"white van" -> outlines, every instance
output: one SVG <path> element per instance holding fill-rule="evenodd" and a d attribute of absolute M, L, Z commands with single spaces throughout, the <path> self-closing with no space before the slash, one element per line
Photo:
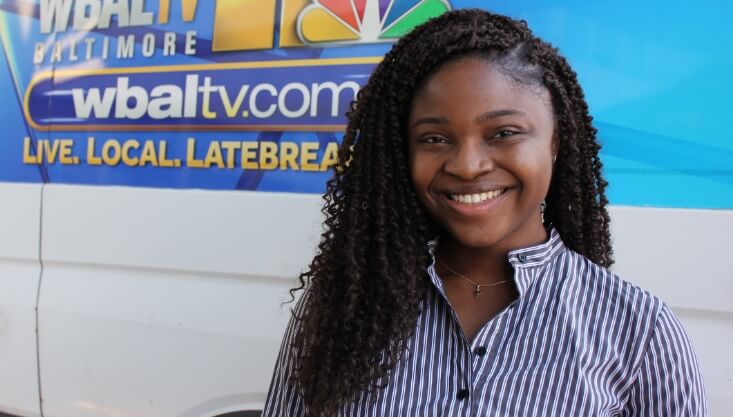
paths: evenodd
<path fill-rule="evenodd" d="M 691 49 L 671 32 L 661 40 L 619 6 L 528 5 L 462 0 L 402 0 L 350 2 L 304 0 L 204 1 L 0 0 L 0 126 L 4 127 L 0 142 L 0 416 L 39 417 L 246 417 L 260 414 L 289 311 L 289 291 L 310 261 L 321 231 L 320 196 L 334 159 L 348 104 L 393 40 L 415 24 L 451 8 L 480 6 L 527 19 L 538 33 L 559 45 L 578 69 L 600 129 L 608 178 L 617 273 L 664 298 L 683 320 L 693 340 L 704 374 L 711 416 L 724 416 L 733 405 L 733 265 L 728 238 L 733 235 L 733 139 L 722 124 L 689 124 L 656 114 L 677 109 L 668 96 L 691 94 L 668 65 L 670 55 L 689 56 Z M 699 34 L 710 49 L 695 47 L 696 59 L 715 69 L 683 79 L 696 85 L 694 91 L 733 91 L 722 81 L 733 69 L 719 54 L 733 30 L 721 23 L 722 39 Z M 724 13 L 660 3 L 670 26 L 695 17 L 712 22 Z M 719 107 L 708 105 L 686 110 L 692 119 L 713 113 L 729 119 L 722 97 Z M 649 69 L 639 70 L 626 46 L 631 40 L 647 52 Z M 567 36 L 569 21 L 582 36 Z"/>

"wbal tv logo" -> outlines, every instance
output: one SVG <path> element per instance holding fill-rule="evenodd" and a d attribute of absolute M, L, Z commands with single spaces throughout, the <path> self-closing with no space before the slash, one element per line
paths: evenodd
<path fill-rule="evenodd" d="M 25 119 L 36 130 L 160 131 L 175 130 L 342 131 L 345 123 L 344 115 L 381 56 L 353 58 L 325 58 L 297 60 L 209 63 L 166 66 L 109 67 L 75 66 L 36 73 L 27 88 L 23 103 Z M 50 48 L 42 41 L 35 47 L 34 62 L 60 62 L 64 50 L 70 63 L 94 57 L 123 59 L 148 58 L 156 54 L 167 56 L 196 55 L 197 36 L 211 28 L 211 48 L 214 52 L 391 42 L 412 30 L 416 26 L 449 10 L 451 6 L 446 0 L 218 0 L 212 3 L 187 0 L 41 0 L 41 33 L 61 34 Z M 84 37 L 76 33 L 63 35 L 66 30 L 103 32 L 115 26 L 119 28 L 138 26 L 136 30 Z M 181 22 L 192 22 L 184 35 L 178 32 Z M 198 13 L 204 5 L 214 7 L 214 13 Z M 76 50 L 78 42 L 83 42 L 83 49 Z M 178 36 L 184 36 L 184 42 L 176 41 Z M 157 46 L 162 35 L 162 50 Z"/>
<path fill-rule="evenodd" d="M 70 28 L 75 31 L 88 31 L 109 29 L 114 21 L 118 28 L 133 27 L 160 26 L 164 28 L 179 21 L 171 10 L 175 9 L 181 23 L 193 23 L 212 26 L 212 50 L 216 52 L 270 49 L 274 48 L 276 28 L 280 34 L 277 46 L 281 48 L 340 44 L 376 43 L 394 41 L 418 25 L 451 9 L 448 0 L 220 0 L 214 2 L 189 0 L 40 0 L 40 28 L 42 34 L 61 33 Z M 205 5 L 214 7 L 213 23 L 199 22 L 198 10 Z M 186 32 L 187 54 L 195 53 L 194 37 L 200 35 L 201 29 Z M 123 50 L 130 50 L 133 41 L 139 41 L 133 33 L 118 37 L 117 44 L 123 45 Z M 164 44 L 170 44 L 181 34 L 166 31 Z M 37 64 L 42 61 L 47 47 L 42 44 L 37 49 Z M 142 43 L 156 44 L 155 33 L 148 33 Z M 114 49 L 105 44 L 103 56 L 113 55 Z M 116 54 L 123 58 L 131 58 L 131 52 Z M 276 17 L 279 3 L 281 13 Z M 56 56 L 62 51 L 53 51 Z"/>

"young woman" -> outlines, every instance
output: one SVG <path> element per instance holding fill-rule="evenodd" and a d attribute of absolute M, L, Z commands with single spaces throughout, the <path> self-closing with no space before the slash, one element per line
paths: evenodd
<path fill-rule="evenodd" d="M 316 257 L 300 279 L 305 290 L 284 339 L 263 416 L 704 416 L 705 402 L 699 370 L 689 339 L 667 305 L 604 269 L 612 263 L 608 216 L 596 133 L 574 71 L 556 49 L 534 36 L 523 22 L 477 10 L 449 12 L 415 29 L 393 47 L 360 93 L 351 113 L 335 176 L 325 197 L 326 229 Z"/>

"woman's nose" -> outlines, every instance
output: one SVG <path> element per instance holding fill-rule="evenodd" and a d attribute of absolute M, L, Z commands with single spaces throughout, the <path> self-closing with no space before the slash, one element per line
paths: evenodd
<path fill-rule="evenodd" d="M 444 171 L 449 174 L 467 180 L 472 180 L 494 169 L 494 161 L 493 157 L 486 147 L 483 141 L 467 141 L 465 142 L 456 144 L 454 149 L 445 162 Z"/>

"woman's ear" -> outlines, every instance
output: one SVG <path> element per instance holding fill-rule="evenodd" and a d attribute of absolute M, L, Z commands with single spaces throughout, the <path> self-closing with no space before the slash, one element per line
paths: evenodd
<path fill-rule="evenodd" d="M 556 132 L 553 136 L 551 145 L 552 157 L 552 163 L 554 164 L 556 160 L 558 155 L 560 142 L 558 138 Z"/>

